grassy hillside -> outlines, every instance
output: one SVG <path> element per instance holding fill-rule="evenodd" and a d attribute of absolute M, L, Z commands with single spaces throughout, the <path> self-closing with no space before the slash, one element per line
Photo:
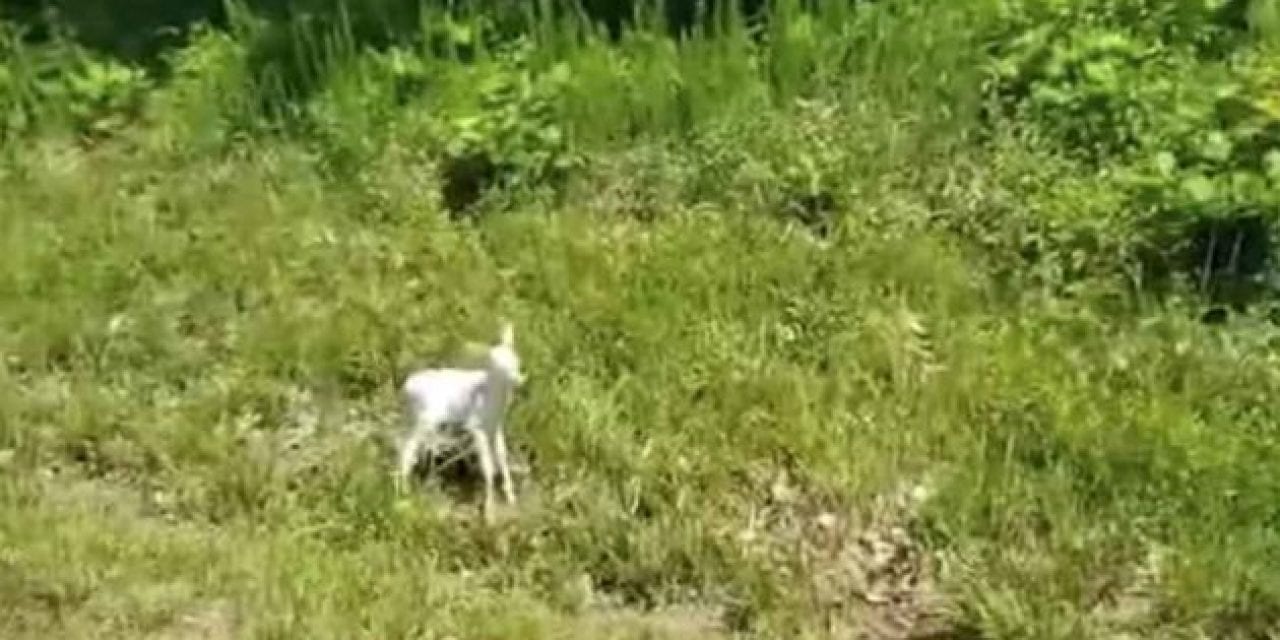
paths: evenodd
<path fill-rule="evenodd" d="M 416 8 L 422 20 L 393 37 L 368 37 L 359 10 L 292 19 L 233 5 L 223 27 L 195 27 L 161 58 L 133 63 L 82 47 L 73 35 L 5 27 L 0 52 L 0 637 L 147 638 L 1280 638 L 1279 345 L 1267 312 L 1280 149 L 1270 2 L 901 2 L 777 2 L 763 23 L 723 6 L 676 39 L 653 8 L 616 36 L 581 15 Z M 489 527 L 478 517 L 475 476 L 430 478 L 405 500 L 393 494 L 389 441 L 403 425 L 395 388 L 413 366 L 469 363 L 510 317 L 530 380 L 513 403 L 509 436 L 521 462 L 520 503 Z"/>

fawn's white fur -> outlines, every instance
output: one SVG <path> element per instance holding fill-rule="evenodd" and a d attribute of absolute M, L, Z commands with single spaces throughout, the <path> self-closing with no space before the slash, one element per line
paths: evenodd
<path fill-rule="evenodd" d="M 410 419 L 409 429 L 400 443 L 397 483 L 402 490 L 424 449 L 434 451 L 448 440 L 448 427 L 456 425 L 462 427 L 475 444 L 484 480 L 484 516 L 492 519 L 494 471 L 500 472 L 506 501 L 513 505 L 516 500 L 509 466 L 504 423 L 505 412 L 513 389 L 525 381 L 515 349 L 514 328 L 510 323 L 504 323 L 499 342 L 488 350 L 486 366 L 482 369 L 441 368 L 420 370 L 408 376 L 402 388 Z"/>

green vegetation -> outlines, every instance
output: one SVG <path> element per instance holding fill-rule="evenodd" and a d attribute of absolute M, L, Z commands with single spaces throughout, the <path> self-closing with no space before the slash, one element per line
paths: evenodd
<path fill-rule="evenodd" d="M 1267 312 L 1275 287 L 1271 238 L 1280 209 L 1280 56 L 1273 43 L 1280 7 L 1268 0 L 996 0 L 774 1 L 765 13 L 726 2 L 702 11 L 621 2 L 426 4 L 385 1 L 357 9 L 334 3 L 183 4 L 177 32 L 150 37 L 161 16 L 66 12 L 52 24 L 16 2 L 0 35 L 0 637 L 220 638 L 832 638 L 1280 638 L 1280 344 Z M 530 382 L 511 409 L 510 441 L 529 470 L 518 482 L 522 503 L 488 528 L 463 484 L 434 477 L 408 501 L 393 495 L 388 440 L 402 425 L 395 388 L 411 366 L 465 362 L 478 342 L 493 339 L 500 317 L 513 318 Z"/>

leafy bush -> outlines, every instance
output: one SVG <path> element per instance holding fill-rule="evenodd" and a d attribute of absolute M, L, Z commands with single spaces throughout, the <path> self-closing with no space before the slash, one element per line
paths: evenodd
<path fill-rule="evenodd" d="M 392 46 L 382 50 L 365 50 L 332 60 L 324 84 L 303 104 L 300 122 L 334 175 L 347 175 L 381 156 L 389 143 L 409 144 L 430 150 L 441 173 L 444 202 L 453 213 L 471 208 L 490 188 L 522 189 L 560 180 L 577 162 L 566 135 L 561 101 L 572 79 L 567 64 L 541 65 L 531 58 L 535 48 L 529 38 L 497 39 L 491 19 L 466 20 L 450 17 L 442 23 L 424 27 L 424 43 L 421 49 Z"/>
<path fill-rule="evenodd" d="M 182 147 L 198 149 L 223 145 L 235 132 L 253 129 L 255 114 L 252 104 L 252 86 L 248 75 L 247 60 L 248 51 L 243 41 L 225 32 L 205 27 L 195 27 L 186 46 L 170 52 L 167 59 L 170 70 L 169 80 L 150 95 L 147 106 L 148 117 L 155 139 L 161 147 L 170 149 Z"/>
<path fill-rule="evenodd" d="M 23 32 L 12 25 L 0 23 L 0 59 L 7 62 L 0 66 L 0 137 L 29 132 L 38 126 L 64 123 L 80 135 L 98 136 L 117 130 L 138 112 L 151 82 L 143 71 L 112 59 L 95 56 L 61 36 L 44 45 L 29 46 L 23 42 Z"/>
<path fill-rule="evenodd" d="M 1185 119 L 1202 117 L 1184 107 L 1191 81 L 1185 70 L 1195 70 L 1198 62 L 1214 60 L 1230 53 L 1241 41 L 1239 32 L 1224 16 L 1230 15 L 1222 2 L 1163 2 L 1155 0 L 1090 0 L 1083 2 L 1029 0 L 1010 5 L 990 43 L 992 61 L 991 92 L 1006 112 L 1059 139 L 1065 148 L 1097 162 L 1136 151 L 1156 138 L 1167 137 L 1165 129 Z"/>
<path fill-rule="evenodd" d="M 468 67 L 458 79 L 475 88 L 473 95 L 442 115 L 434 124 L 434 136 L 440 145 L 446 207 L 456 212 L 468 209 L 489 187 L 498 186 L 510 189 L 533 187 L 562 179 L 578 160 L 572 152 L 558 115 L 559 99 L 571 79 L 567 65 L 559 64 L 544 70 L 532 68 L 528 60 L 533 47 L 528 40 L 520 39 L 497 50 L 493 60 Z"/>
<path fill-rule="evenodd" d="M 1157 273 L 1173 271 L 1192 274 L 1199 280 L 1199 286 L 1218 297 L 1245 299 L 1260 291 L 1272 263 L 1272 236 L 1280 217 L 1280 113 L 1273 107 L 1270 86 L 1279 76 L 1272 56 L 1251 56 L 1228 67 L 1208 67 L 1193 84 L 1198 90 L 1188 91 L 1177 112 L 1147 146 L 1145 157 L 1126 168 L 1120 175 L 1132 194 L 1132 204 L 1147 224 L 1147 240 Z"/>
<path fill-rule="evenodd" d="M 1269 266 L 1270 229 L 1280 217 L 1275 164 L 1280 158 L 1277 111 L 1268 104 L 1274 65 L 1267 56 L 1242 47 L 1247 42 L 1238 2 L 1152 2 L 1145 0 L 1096 0 L 1082 3 L 1030 2 L 1015 5 L 1007 28 L 994 39 L 990 92 L 1006 118 L 1056 144 L 1060 151 L 1093 167 L 1128 195 L 1116 215 L 1129 229 L 1109 228 L 1106 233 L 1134 238 L 1148 284 L 1158 284 L 1172 275 L 1193 274 L 1205 285 L 1220 268 L 1256 281 Z M 1219 229 L 1243 224 L 1255 232 L 1231 231 L 1227 242 L 1218 242 Z M 1226 246 L 1235 257 L 1222 257 Z M 1250 258 L 1241 264 L 1240 251 Z"/>

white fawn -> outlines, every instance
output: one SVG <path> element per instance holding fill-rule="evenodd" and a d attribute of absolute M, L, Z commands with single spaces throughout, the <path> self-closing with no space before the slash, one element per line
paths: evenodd
<path fill-rule="evenodd" d="M 482 369 L 438 368 L 416 371 L 408 376 L 402 388 L 410 419 L 409 429 L 400 443 L 397 488 L 402 491 L 424 449 L 434 453 L 448 438 L 449 427 L 459 425 L 469 434 L 475 446 L 484 480 L 483 515 L 488 522 L 493 519 L 493 489 L 495 470 L 501 474 L 504 494 L 508 504 L 515 504 L 516 500 L 508 459 L 504 420 L 506 409 L 513 390 L 525 381 L 515 347 L 514 327 L 508 322 L 503 324 L 499 342 L 488 349 L 486 366 Z"/>

